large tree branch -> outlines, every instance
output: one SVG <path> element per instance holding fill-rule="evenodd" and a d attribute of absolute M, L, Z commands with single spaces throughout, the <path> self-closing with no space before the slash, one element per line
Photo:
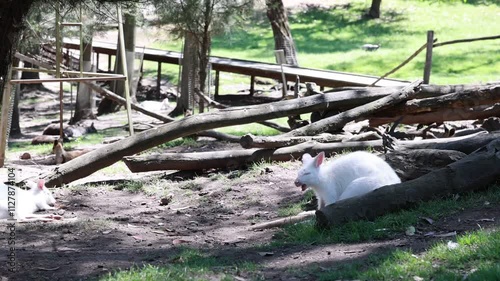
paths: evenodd
<path fill-rule="evenodd" d="M 486 108 L 483 106 L 476 108 L 443 108 L 428 112 L 414 114 L 410 114 L 400 117 L 374 117 L 369 119 L 369 125 L 373 127 L 397 121 L 401 124 L 422 124 L 441 123 L 447 121 L 469 120 L 482 119 L 488 118 L 494 116 L 500 116 L 500 104 L 496 104 Z"/>
<path fill-rule="evenodd" d="M 122 157 L 131 155 L 180 137 L 188 136 L 200 131 L 222 127 L 250 123 L 315 111 L 328 109 L 333 101 L 339 101 L 338 92 L 329 94 L 319 95 L 298 99 L 277 102 L 261 105 L 223 109 L 217 112 L 210 112 L 187 117 L 158 127 L 154 129 L 141 132 L 122 140 L 95 150 L 82 156 L 61 165 L 46 177 L 46 186 L 61 185 L 89 175 L 122 159 Z"/>
<path fill-rule="evenodd" d="M 294 130 L 288 133 L 284 134 L 284 136 L 312 136 L 321 133 L 341 129 L 349 122 L 376 112 L 390 107 L 396 104 L 414 97 L 419 92 L 418 88 L 421 84 L 423 80 L 417 80 L 404 87 L 403 89 L 395 93 L 358 107 L 343 112 L 328 118 L 323 119 L 303 127 Z"/>
<path fill-rule="evenodd" d="M 419 113 L 424 112 L 429 112 L 435 110 L 446 108 L 471 108 L 483 105 L 489 105 L 500 102 L 500 84 L 485 86 L 480 89 L 470 89 L 435 97 L 409 100 L 404 103 L 380 112 L 374 115 L 376 117 L 398 117 L 402 115 Z"/>
<path fill-rule="evenodd" d="M 423 81 L 418 80 L 405 87 L 399 91 L 371 102 L 318 121 L 291 131 L 287 133 L 277 136 L 255 138 L 250 135 L 244 136 L 240 142 L 244 148 L 264 146 L 262 144 L 266 143 L 266 148 L 274 148 L 286 144 L 290 145 L 305 141 L 307 141 L 307 139 L 296 137 L 313 136 L 329 131 L 342 129 L 347 123 L 365 116 L 371 115 L 376 112 L 390 107 L 396 104 L 404 101 L 415 96 L 420 91 L 416 90 Z M 258 141 L 258 144 L 252 142 L 255 140 Z M 315 96 L 325 96 L 323 95 L 312 95 Z"/>
<path fill-rule="evenodd" d="M 205 100 L 208 104 L 209 105 L 219 109 L 222 109 L 229 108 L 229 106 L 223 104 L 213 100 L 208 97 L 199 90 L 200 89 L 195 88 L 194 91 L 199 97 Z M 262 121 L 260 122 L 256 122 L 262 125 L 270 127 L 277 130 L 281 132 L 288 132 L 291 130 L 290 129 L 279 125 L 273 122 L 267 121 Z"/>
<path fill-rule="evenodd" d="M 367 141 L 343 143 L 326 143 L 306 142 L 298 145 L 279 148 L 280 149 L 253 149 L 210 152 L 182 153 L 163 153 L 159 155 L 135 156 L 125 157 L 123 160 L 128 167 L 133 172 L 139 172 L 163 170 L 200 170 L 216 168 L 229 169 L 233 169 L 264 161 L 289 161 L 295 159 L 299 159 L 305 152 L 314 155 L 322 151 L 328 154 L 337 153 L 347 150 L 353 151 L 358 150 L 364 150 L 369 148 L 381 150 L 382 146 L 382 140 L 375 141 Z M 464 153 L 469 153 L 486 144 L 493 139 L 500 137 L 500 132 L 491 134 L 485 133 L 481 133 L 469 136 L 445 139 L 431 139 L 419 141 L 402 141 L 398 142 L 398 149 L 429 149 L 452 150 L 460 151 Z"/>

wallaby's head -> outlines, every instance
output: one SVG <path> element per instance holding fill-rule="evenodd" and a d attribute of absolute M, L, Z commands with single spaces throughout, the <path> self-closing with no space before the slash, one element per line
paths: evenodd
<path fill-rule="evenodd" d="M 97 133 L 97 130 L 94 125 L 94 122 L 92 122 L 90 126 L 85 128 L 87 133 Z"/>
<path fill-rule="evenodd" d="M 295 185 L 302 188 L 303 192 L 309 187 L 318 186 L 319 182 L 319 175 L 320 167 L 324 160 L 325 156 L 324 152 L 320 152 L 317 156 L 313 158 L 307 153 L 303 155 L 302 160 L 303 164 L 301 168 L 298 172 L 298 175 L 295 181 Z"/>
<path fill-rule="evenodd" d="M 31 181 L 27 181 L 27 185 L 30 187 L 30 191 L 32 192 L 35 197 L 39 198 L 43 201 L 50 205 L 54 205 L 56 201 L 51 192 L 48 188 L 45 187 L 44 183 L 45 183 L 44 179 L 39 179 L 37 183 Z"/>
<path fill-rule="evenodd" d="M 193 114 L 193 113 L 192 109 L 188 108 L 186 109 L 184 109 L 184 117 L 192 116 Z"/>
<path fill-rule="evenodd" d="M 60 147 L 62 148 L 62 143 L 61 139 L 57 139 L 55 140 L 54 140 L 53 144 L 52 153 L 55 154 L 59 146 Z"/>

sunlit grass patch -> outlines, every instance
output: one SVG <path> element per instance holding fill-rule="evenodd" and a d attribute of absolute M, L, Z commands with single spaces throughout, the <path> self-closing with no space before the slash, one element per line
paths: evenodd
<path fill-rule="evenodd" d="M 179 254 L 173 257 L 167 265 L 163 266 L 157 266 L 147 265 L 143 267 L 138 267 L 128 270 L 119 271 L 100 279 L 104 281 L 117 281 L 140 280 L 197 280 L 234 280 L 233 276 L 237 276 L 239 271 L 254 271 L 258 268 L 255 264 L 251 263 L 237 261 L 228 257 L 224 258 L 212 256 L 195 249 L 186 248 L 182 248 Z"/>

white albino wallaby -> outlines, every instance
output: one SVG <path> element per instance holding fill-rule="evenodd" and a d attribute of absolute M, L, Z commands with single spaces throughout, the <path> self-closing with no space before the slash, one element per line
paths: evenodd
<path fill-rule="evenodd" d="M 45 187 L 43 178 L 36 183 L 31 181 L 27 181 L 27 184 L 30 188 L 30 190 L 23 190 L 19 188 L 16 188 L 16 194 L 15 201 L 7 199 L 12 196 L 8 194 L 9 190 L 7 185 L 0 183 L 0 219 L 5 219 L 9 218 L 9 206 L 12 211 L 15 203 L 15 218 L 23 220 L 27 218 L 46 217 L 48 215 L 37 216 L 33 214 L 37 211 L 46 210 L 52 210 L 56 208 L 50 206 L 56 202 L 50 190 Z"/>
<path fill-rule="evenodd" d="M 318 201 L 318 210 L 339 200 L 362 195 L 367 193 L 382 186 L 400 183 L 401 181 L 392 168 L 382 159 L 370 153 L 362 151 L 358 151 L 344 155 L 327 163 L 323 163 L 325 156 L 324 152 L 320 152 L 315 158 L 306 153 L 302 158 L 303 165 L 298 174 L 295 185 L 299 187 L 304 191 L 309 187 L 314 191 Z"/>

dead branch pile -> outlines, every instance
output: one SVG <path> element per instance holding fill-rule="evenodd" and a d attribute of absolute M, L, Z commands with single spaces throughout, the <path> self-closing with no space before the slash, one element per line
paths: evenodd
<path fill-rule="evenodd" d="M 60 166 L 46 177 L 47 186 L 59 185 L 73 181 L 121 160 L 134 172 L 158 170 L 199 170 L 216 168 L 233 169 L 263 160 L 282 161 L 297 159 L 305 152 L 313 154 L 324 151 L 330 154 L 348 150 L 358 150 L 370 148 L 378 150 L 393 150 L 385 156 L 406 182 L 386 188 L 381 188 L 373 198 L 372 193 L 327 206 L 316 213 L 318 225 L 329 226 L 351 219 L 371 219 L 377 215 L 429 199 L 436 195 L 444 195 L 470 191 L 484 186 L 499 177 L 499 166 L 498 141 L 500 134 L 500 82 L 482 85 L 467 85 L 445 86 L 421 85 L 421 81 L 416 81 L 403 88 L 371 88 L 347 89 L 328 93 L 314 92 L 301 98 L 270 103 L 262 105 L 228 108 L 183 118 L 140 133 L 95 150 Z M 241 150 L 195 153 L 179 153 L 143 156 L 132 156 L 139 152 L 177 138 L 198 134 L 211 129 L 234 125 L 265 121 L 286 116 L 296 116 L 306 113 L 312 113 L 323 118 L 277 136 L 270 137 L 247 135 L 240 139 Z M 370 206 L 370 212 L 348 212 L 361 206 Z M 477 167 L 485 171 L 480 179 L 473 179 Z M 389 200 L 390 208 L 379 200 Z M 439 187 L 441 191 L 437 193 L 432 189 Z M 211 104 L 222 106 L 210 100 Z"/>

